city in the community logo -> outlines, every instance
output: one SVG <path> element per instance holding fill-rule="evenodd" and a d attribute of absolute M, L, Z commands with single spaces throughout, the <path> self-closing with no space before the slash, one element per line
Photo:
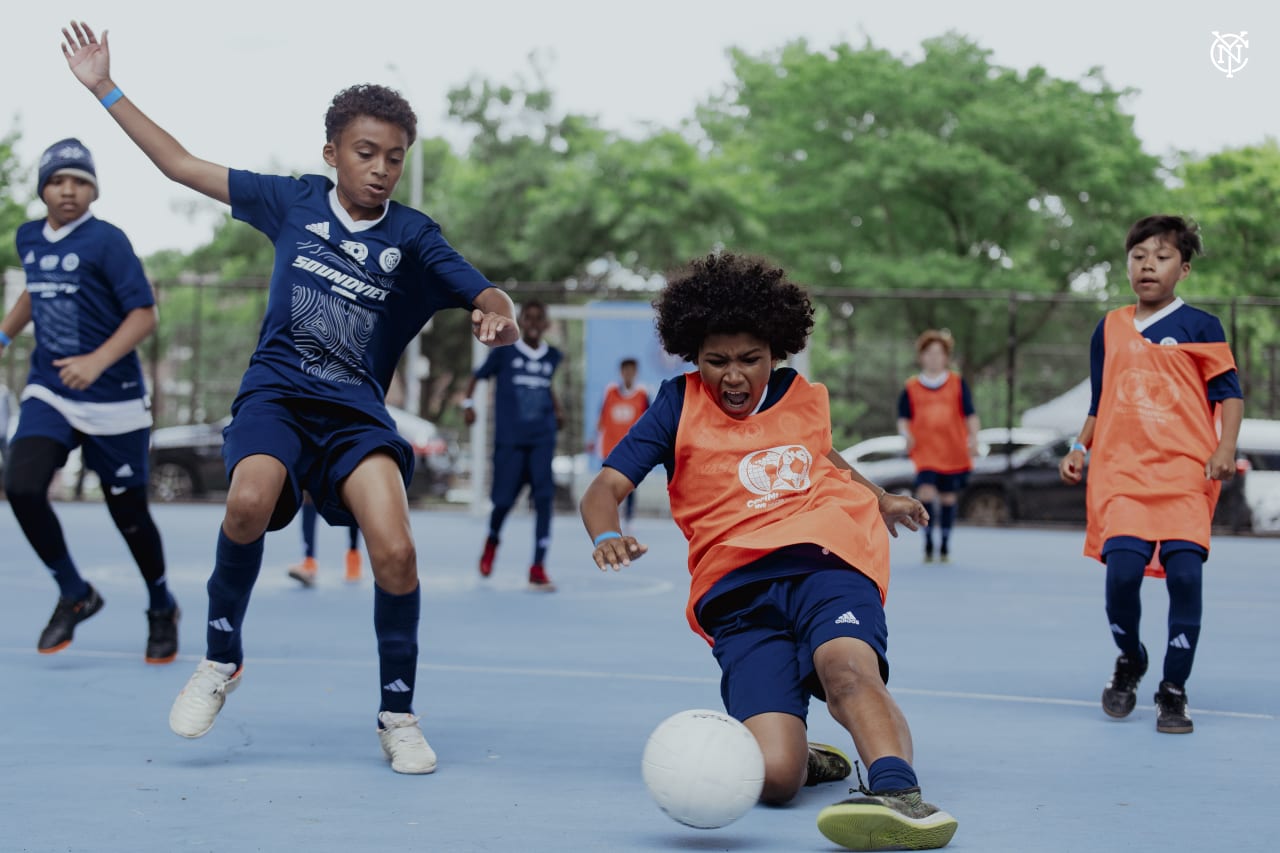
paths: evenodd
<path fill-rule="evenodd" d="M 1213 30 L 1214 41 L 1210 48 L 1210 59 L 1214 66 L 1225 74 L 1227 78 L 1232 78 L 1247 65 L 1248 59 L 1244 54 L 1249 45 L 1247 38 L 1248 32 L 1244 31 L 1237 33 L 1221 33 Z"/>

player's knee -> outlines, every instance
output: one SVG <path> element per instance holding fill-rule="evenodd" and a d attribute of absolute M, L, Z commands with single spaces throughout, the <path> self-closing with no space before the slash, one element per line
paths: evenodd
<path fill-rule="evenodd" d="M 842 659 L 836 664 L 825 668 L 821 678 L 828 703 L 837 706 L 855 697 L 861 697 L 873 692 L 887 693 L 887 689 L 877 669 L 850 657 Z"/>
<path fill-rule="evenodd" d="M 390 591 L 389 583 L 395 586 L 408 585 L 410 590 L 416 583 L 417 568 L 416 563 L 416 549 L 411 537 L 406 535 L 398 535 L 388 539 L 367 539 L 366 544 L 372 568 L 379 580 L 379 584 Z"/>
<path fill-rule="evenodd" d="M 766 747 L 761 749 L 765 759 L 764 783 L 760 798 L 761 802 L 768 805 L 783 805 L 791 801 L 797 794 L 804 783 L 807 771 L 807 750 L 802 754 L 795 754 L 793 750 Z"/>
<path fill-rule="evenodd" d="M 238 490 L 229 496 L 226 505 L 223 528 L 227 536 L 235 542 L 245 543 L 253 541 L 262 536 L 266 530 L 275 505 L 276 495 L 268 496 L 265 492 L 250 487 Z"/>
<path fill-rule="evenodd" d="M 109 490 L 105 498 L 109 512 L 118 530 L 127 536 L 139 530 L 153 525 L 148 508 L 146 489 L 140 485 L 126 489 L 123 493 L 115 494 Z"/>

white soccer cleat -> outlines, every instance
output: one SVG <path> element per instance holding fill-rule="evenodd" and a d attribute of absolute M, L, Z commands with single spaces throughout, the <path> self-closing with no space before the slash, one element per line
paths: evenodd
<path fill-rule="evenodd" d="M 225 703 L 226 695 L 233 691 L 239 684 L 243 668 L 230 663 L 221 663 L 205 659 L 199 665 L 175 700 L 169 715 L 169 725 L 174 733 L 187 738 L 201 737 L 211 729 L 219 712 Z"/>
<path fill-rule="evenodd" d="M 378 734 L 384 752 L 391 762 L 392 769 L 396 772 L 406 774 L 426 774 L 434 772 L 437 765 L 437 756 L 425 740 L 418 724 L 418 717 L 410 713 L 399 713 L 383 711 L 378 714 L 379 724 Z"/>

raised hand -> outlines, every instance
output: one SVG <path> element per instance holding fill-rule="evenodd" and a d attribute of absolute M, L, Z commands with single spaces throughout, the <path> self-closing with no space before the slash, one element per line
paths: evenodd
<path fill-rule="evenodd" d="M 486 312 L 477 308 L 472 311 L 472 322 L 473 334 L 480 342 L 490 346 L 499 346 L 513 343 L 519 335 L 518 327 L 515 321 L 510 318 L 494 312 Z"/>
<path fill-rule="evenodd" d="M 97 95 L 106 94 L 97 90 L 110 81 L 108 34 L 104 29 L 100 42 L 93 31 L 86 23 L 71 21 L 71 32 L 66 27 L 62 28 L 63 39 L 62 51 L 72 72 L 80 82 Z"/>

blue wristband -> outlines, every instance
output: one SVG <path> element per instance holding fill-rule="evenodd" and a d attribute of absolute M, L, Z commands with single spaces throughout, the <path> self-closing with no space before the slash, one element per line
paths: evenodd
<path fill-rule="evenodd" d="M 612 539 L 618 539 L 622 538 L 622 533 L 615 531 L 607 531 L 600 534 L 593 540 L 593 545 L 598 548 L 603 542 Z"/>
<path fill-rule="evenodd" d="M 1081 442 L 1077 441 L 1072 444 L 1071 449 L 1073 451 L 1078 451 L 1083 452 L 1087 454 L 1088 450 Z"/>
<path fill-rule="evenodd" d="M 109 108 L 120 99 L 124 96 L 121 90 L 118 86 L 100 99 L 100 102 L 104 108 Z"/>
<path fill-rule="evenodd" d="M 9 346 L 12 342 L 11 338 L 7 334 L 0 330 L 0 346 Z"/>

